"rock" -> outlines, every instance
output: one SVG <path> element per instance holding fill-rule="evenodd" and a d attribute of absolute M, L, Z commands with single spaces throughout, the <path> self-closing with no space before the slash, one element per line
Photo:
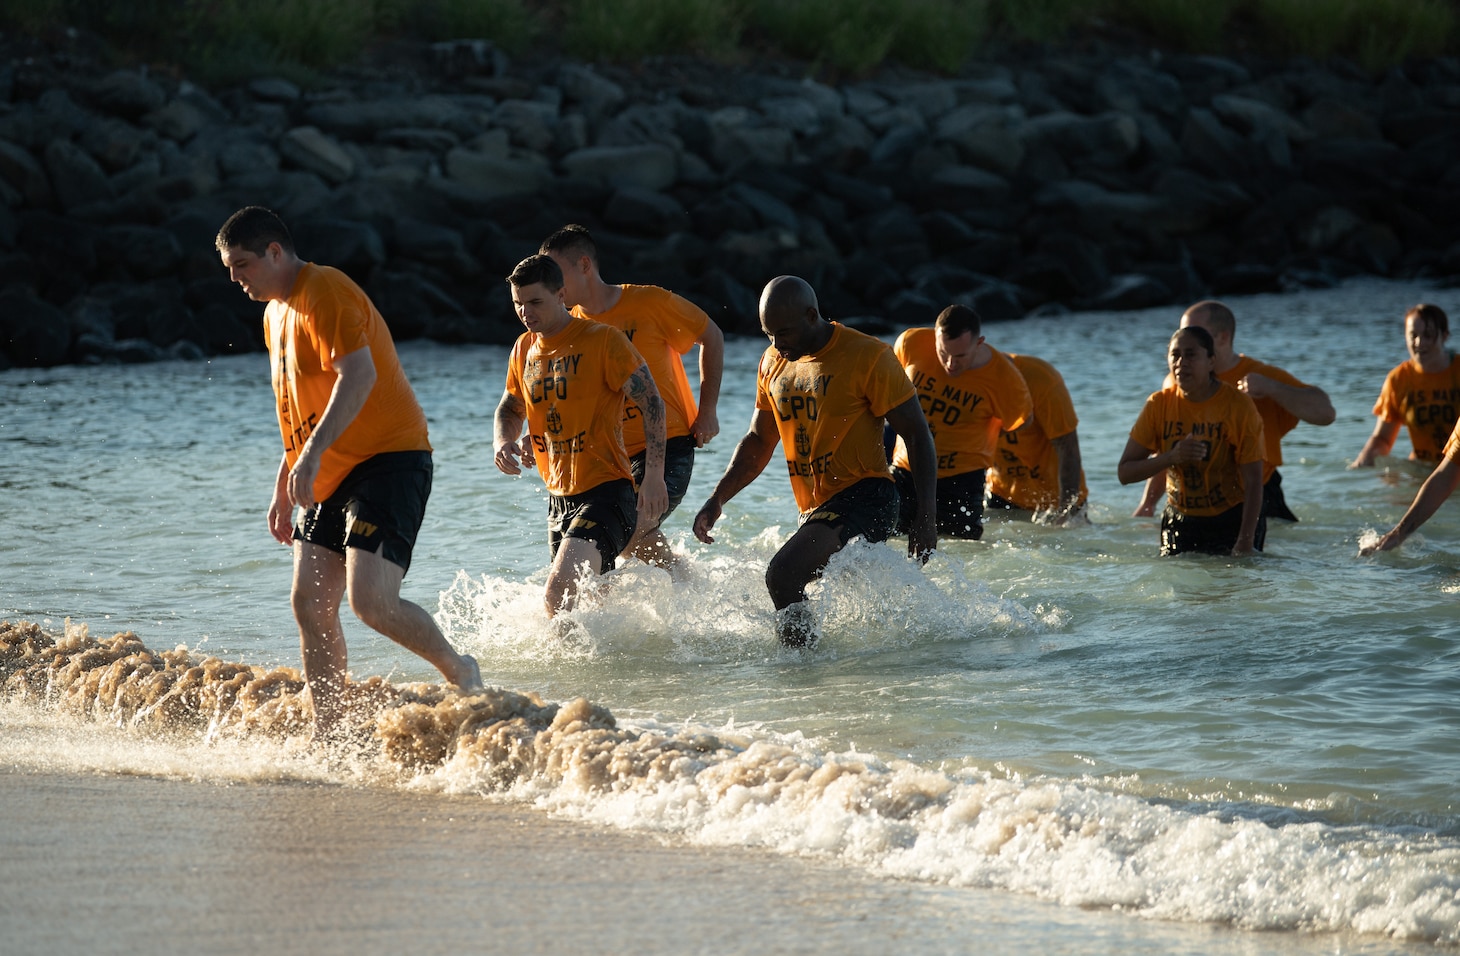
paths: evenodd
<path fill-rule="evenodd" d="M 691 228 L 691 217 L 678 200 L 661 192 L 630 186 L 615 190 L 604 209 L 603 215 L 606 225 L 637 235 L 662 236 Z"/>
<path fill-rule="evenodd" d="M 19 193 L 22 202 L 32 208 L 44 208 L 49 206 L 51 201 L 51 186 L 45 170 L 37 159 L 22 146 L 0 139 L 0 178 Z"/>
<path fill-rule="evenodd" d="M 267 101 L 281 103 L 292 103 L 298 100 L 302 94 L 300 88 L 292 82 L 278 77 L 259 77 L 248 82 L 247 87 L 250 93 L 256 98 Z"/>
<path fill-rule="evenodd" d="M 658 144 L 647 144 L 639 146 L 613 147 L 591 147 L 573 152 L 563 157 L 559 164 L 566 176 L 616 187 L 634 186 L 651 190 L 665 190 L 675 182 L 678 170 L 677 159 L 672 149 Z"/>
<path fill-rule="evenodd" d="M 115 225 L 103 230 L 97 245 L 99 258 L 110 268 L 119 269 L 125 279 L 148 280 L 175 275 L 182 260 L 181 246 L 173 233 L 162 228 L 142 225 Z"/>
<path fill-rule="evenodd" d="M 1074 165 L 1117 166 L 1134 154 L 1141 144 L 1139 123 L 1126 114 L 1111 111 L 1091 118 L 1065 112 L 1057 112 L 1034 117 L 1018 127 L 1017 134 L 1025 149 L 1034 150 L 1044 147 L 1051 147 L 1068 163 Z"/>
<path fill-rule="evenodd" d="M 129 119 L 137 119 L 162 107 L 166 101 L 166 94 L 162 87 L 142 72 L 135 70 L 116 70 L 98 81 L 89 88 L 89 99 L 99 109 Z"/>
<path fill-rule="evenodd" d="M 65 312 L 28 291 L 11 287 L 0 292 L 0 350 L 12 365 L 24 367 L 48 367 L 62 364 L 68 360 L 71 337 L 68 318 Z"/>
<path fill-rule="evenodd" d="M 47 146 L 43 155 L 45 167 L 49 175 L 56 200 L 63 210 L 69 212 L 87 204 L 114 198 L 105 172 L 93 158 L 77 145 L 67 140 L 56 139 Z"/>
<path fill-rule="evenodd" d="M 1123 274 L 1112 276 L 1108 285 L 1100 294 L 1088 301 L 1091 308 L 1108 311 L 1138 310 L 1168 304 L 1174 300 L 1172 290 L 1162 281 L 1152 276 L 1141 274 Z"/>
<path fill-rule="evenodd" d="M 622 86 L 602 76 L 589 65 L 567 64 L 558 73 L 558 84 L 567 102 L 578 105 L 593 119 L 607 115 L 624 103 L 628 97 Z"/>
<path fill-rule="evenodd" d="M 280 141 L 279 152 L 282 158 L 307 171 L 312 172 L 331 183 L 343 183 L 353 176 L 355 169 L 354 160 L 337 142 L 314 126 L 302 126 L 289 130 Z"/>
<path fill-rule="evenodd" d="M 210 123 L 210 118 L 204 110 L 195 103 L 181 98 L 177 98 L 142 117 L 142 123 L 163 136 L 176 142 L 185 143 Z"/>
<path fill-rule="evenodd" d="M 530 195 L 552 183 L 552 172 L 545 161 L 537 157 L 499 157 L 467 148 L 448 150 L 445 161 L 446 175 L 471 196 L 482 199 Z"/>
<path fill-rule="evenodd" d="M 386 261 L 385 245 L 378 231 L 368 223 L 327 217 L 313 218 L 303 217 L 290 225 L 298 254 L 304 259 L 336 267 L 349 274 L 359 283 L 372 269 Z"/>

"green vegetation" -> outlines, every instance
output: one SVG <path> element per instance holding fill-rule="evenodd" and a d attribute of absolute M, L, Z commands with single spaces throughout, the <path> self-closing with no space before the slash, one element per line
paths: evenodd
<path fill-rule="evenodd" d="M 486 37 L 512 54 L 554 48 L 583 59 L 630 62 L 651 54 L 680 53 L 739 63 L 767 56 L 791 56 L 838 75 L 861 75 L 888 61 L 952 73 L 981 51 L 1029 42 L 1057 44 L 1114 27 L 1147 37 L 1152 45 L 1170 50 L 1217 53 L 1242 49 L 1284 56 L 1346 57 L 1375 73 L 1412 57 L 1455 53 L 1460 47 L 1460 0 L 545 0 L 31 0 L 0 0 L 0 28 L 38 34 L 68 25 L 91 31 L 106 40 L 123 60 L 144 60 L 178 67 L 208 82 L 268 72 L 305 72 L 349 62 L 377 39 L 401 37 L 429 40 Z"/>

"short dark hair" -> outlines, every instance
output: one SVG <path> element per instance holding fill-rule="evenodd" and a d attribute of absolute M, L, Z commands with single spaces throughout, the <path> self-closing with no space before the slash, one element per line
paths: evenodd
<path fill-rule="evenodd" d="M 540 283 L 553 292 L 561 290 L 565 286 L 562 270 L 555 261 L 545 254 L 535 254 L 520 261 L 508 278 L 509 283 L 518 288 Z"/>
<path fill-rule="evenodd" d="M 1178 337 L 1184 334 L 1191 334 L 1210 357 L 1214 357 L 1215 347 L 1214 337 L 1207 329 L 1194 325 L 1180 328 L 1173 334 L 1170 341 L 1174 341 Z"/>
<path fill-rule="evenodd" d="M 595 264 L 599 261 L 597 246 L 588 229 L 580 224 L 569 224 L 553 232 L 540 246 L 539 252 L 546 255 L 559 254 L 575 257 L 587 255 Z"/>
<path fill-rule="evenodd" d="M 1443 336 L 1448 336 L 1449 331 L 1447 314 L 1438 306 L 1426 303 L 1413 306 L 1406 313 L 1406 319 L 1413 317 L 1417 322 L 1421 322 L 1427 327 L 1433 329 Z"/>
<path fill-rule="evenodd" d="M 241 208 L 227 219 L 217 234 L 215 245 L 219 252 L 224 252 L 233 247 L 240 247 L 260 257 L 265 254 L 270 244 L 277 242 L 285 252 L 293 254 L 295 249 L 291 234 L 281 219 L 270 209 L 257 205 Z"/>
<path fill-rule="evenodd" d="M 975 337 L 981 336 L 981 318 L 973 308 L 960 304 L 954 304 L 945 308 L 937 317 L 935 327 L 943 332 L 946 338 L 959 339 L 966 333 L 970 333 Z"/>

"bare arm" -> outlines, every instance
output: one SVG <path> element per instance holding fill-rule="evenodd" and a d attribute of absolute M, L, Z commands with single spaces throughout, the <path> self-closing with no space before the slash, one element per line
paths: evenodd
<path fill-rule="evenodd" d="M 631 375 L 623 389 L 626 398 L 638 407 L 643 423 L 646 443 L 644 475 L 638 490 L 638 508 L 641 519 L 647 516 L 655 526 L 668 507 L 668 497 L 664 479 L 666 421 L 664 404 L 646 364 L 642 364 Z"/>
<path fill-rule="evenodd" d="M 494 415 L 494 462 L 500 471 L 509 475 L 521 474 L 519 459 L 524 457 L 524 451 L 519 442 L 526 416 L 525 403 L 518 397 L 505 390 Z"/>
<path fill-rule="evenodd" d="M 924 562 L 936 548 L 937 460 L 936 447 L 919 403 L 914 395 L 887 413 L 886 420 L 903 441 L 907 450 L 918 501 L 918 508 L 908 535 L 908 554 Z"/>
<path fill-rule="evenodd" d="M 691 428 L 691 435 L 694 439 L 697 447 L 703 447 L 720 432 L 717 411 L 724 365 L 724 336 L 717 324 L 710 320 L 705 331 L 697 341 L 700 347 L 699 360 L 700 386 L 697 417 Z"/>
<path fill-rule="evenodd" d="M 759 475 L 769 462 L 779 442 L 779 435 L 775 425 L 775 416 L 772 411 L 758 408 L 754 410 L 749 429 L 737 445 L 730 462 L 709 498 L 696 515 L 693 525 L 694 534 L 701 542 L 714 543 L 709 533 L 722 513 L 723 506 Z"/>
<path fill-rule="evenodd" d="M 276 482 L 266 519 L 271 535 L 280 543 L 288 545 L 292 543 L 292 520 L 293 504 L 289 501 L 288 488 L 289 469 L 287 456 L 282 456 L 276 476 Z"/>
<path fill-rule="evenodd" d="M 313 488 L 323 454 L 351 424 L 365 404 L 376 381 L 376 371 L 368 345 L 333 359 L 336 380 L 324 411 L 304 445 L 288 477 L 288 493 L 291 503 L 307 508 L 316 504 Z"/>
<path fill-rule="evenodd" d="M 1082 462 L 1077 432 L 1073 431 L 1068 434 L 1051 439 L 1051 444 L 1055 450 L 1058 463 L 1058 480 L 1059 488 L 1058 509 L 1054 519 L 1056 523 L 1063 523 L 1078 505 L 1080 492 Z"/>
<path fill-rule="evenodd" d="M 1239 466 L 1244 486 L 1244 494 L 1242 516 L 1239 533 L 1232 552 L 1233 556 L 1243 556 L 1252 554 L 1255 549 L 1255 538 L 1257 525 L 1261 515 L 1263 504 L 1263 461 L 1259 459 Z"/>
<path fill-rule="evenodd" d="M 1165 492 L 1165 483 L 1159 475 L 1147 479 L 1143 492 L 1142 498 L 1132 516 L 1143 517 L 1149 517 L 1154 515 L 1155 507 Z"/>
<path fill-rule="evenodd" d="M 1350 467 L 1369 467 L 1373 465 L 1377 457 L 1387 455 L 1391 452 L 1401 427 L 1400 423 L 1379 419 L 1373 432 Z"/>
<path fill-rule="evenodd" d="M 1170 466 L 1204 459 L 1208 451 L 1207 442 L 1188 434 L 1165 453 L 1156 453 L 1130 438 L 1118 464 L 1118 478 L 1122 484 L 1130 484 L 1148 479 L 1161 474 Z"/>
<path fill-rule="evenodd" d="M 1319 426 L 1327 426 L 1335 420 L 1336 414 L 1330 399 L 1325 391 L 1314 386 L 1293 386 L 1275 380 L 1259 373 L 1253 373 L 1244 377 L 1238 384 L 1238 388 L 1254 399 L 1268 397 L 1304 422 Z"/>
<path fill-rule="evenodd" d="M 1446 456 L 1426 480 L 1401 520 L 1373 546 L 1359 550 L 1361 556 L 1396 548 L 1429 519 L 1451 495 L 1460 484 L 1460 461 Z"/>

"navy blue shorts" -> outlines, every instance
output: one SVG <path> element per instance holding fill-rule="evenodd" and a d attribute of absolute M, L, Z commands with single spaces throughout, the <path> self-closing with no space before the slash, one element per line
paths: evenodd
<path fill-rule="evenodd" d="M 982 536 L 983 526 L 985 483 L 985 469 L 938 478 L 936 485 L 936 529 L 939 536 L 977 540 Z M 901 501 L 897 531 L 906 534 L 916 517 L 917 508 L 916 491 L 912 473 L 906 469 L 894 468 L 893 472 Z"/>
<path fill-rule="evenodd" d="M 617 557 L 627 544 L 637 519 L 637 498 L 633 483 L 627 479 L 617 479 L 598 485 L 579 495 L 567 496 L 549 496 L 548 524 L 550 550 L 554 559 L 564 538 L 577 538 L 593 541 L 600 554 L 599 573 L 605 573 L 615 567 Z"/>
<path fill-rule="evenodd" d="M 658 518 L 661 523 L 679 506 L 685 496 L 692 476 L 696 446 L 692 436 L 678 436 L 666 440 L 664 476 L 668 498 L 668 509 Z M 636 489 L 642 483 L 647 452 L 641 451 L 630 458 L 630 469 Z"/>
<path fill-rule="evenodd" d="M 800 517 L 800 525 L 818 522 L 834 526 L 843 545 L 855 537 L 861 536 L 874 543 L 885 541 L 895 531 L 898 511 L 898 493 L 894 482 L 878 478 L 866 478 L 834 495 L 819 507 Z"/>
<path fill-rule="evenodd" d="M 433 463 L 430 451 L 380 453 L 356 465 L 327 499 L 304 512 L 293 532 L 294 540 L 319 545 L 342 555 L 351 547 L 376 553 L 405 570 L 409 569 L 414 544 L 422 522 L 432 483 Z"/>
<path fill-rule="evenodd" d="M 1214 516 L 1186 515 L 1176 511 L 1168 504 L 1162 514 L 1160 535 L 1162 556 L 1191 552 L 1223 555 L 1231 553 L 1241 529 L 1242 506 L 1238 505 Z M 1254 550 L 1261 552 L 1265 541 L 1266 517 L 1259 517 L 1254 538 Z"/>

